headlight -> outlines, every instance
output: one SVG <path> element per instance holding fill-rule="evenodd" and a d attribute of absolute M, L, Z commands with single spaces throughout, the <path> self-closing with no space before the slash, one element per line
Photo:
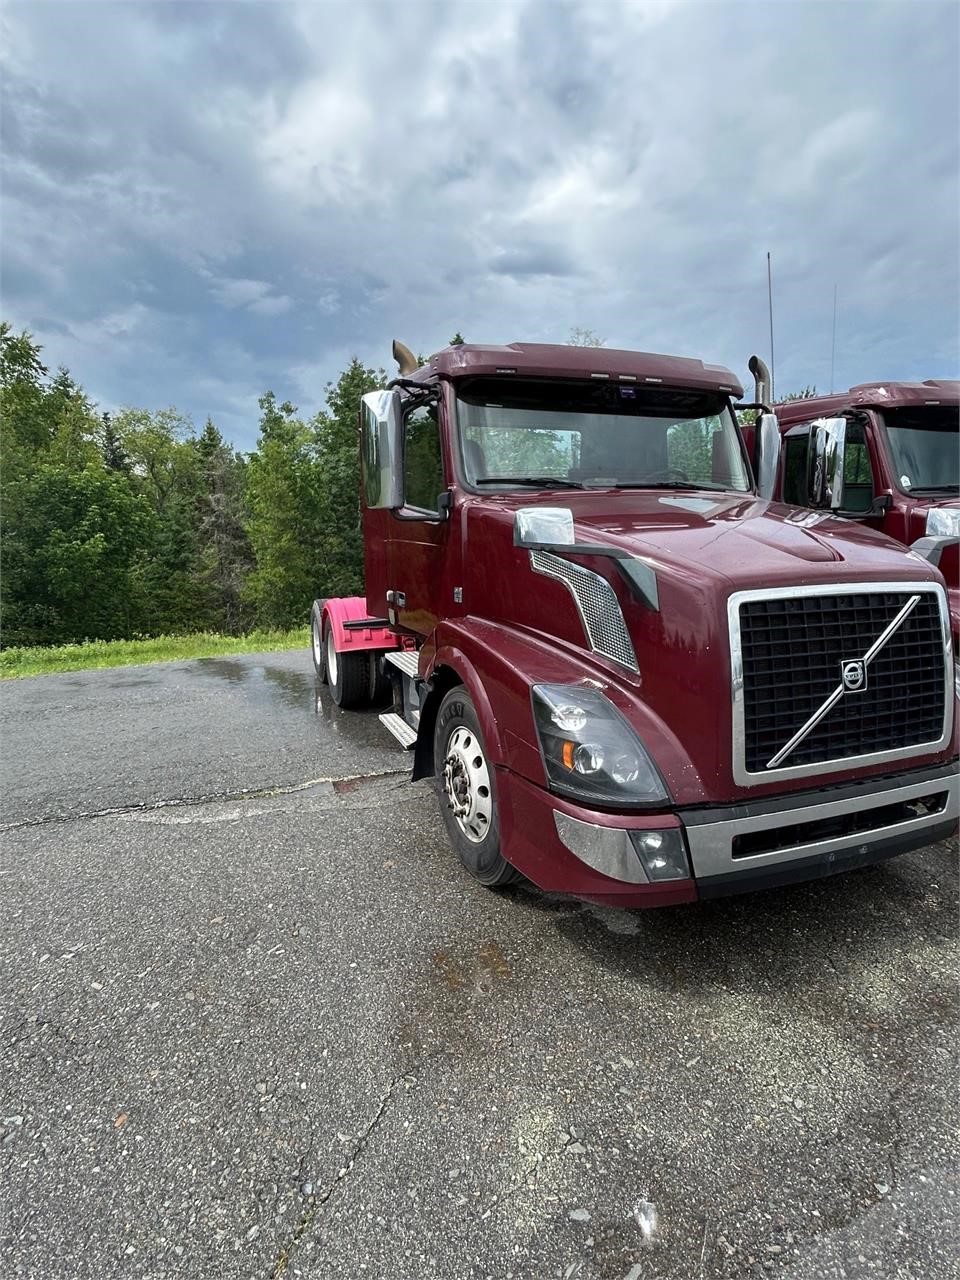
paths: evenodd
<path fill-rule="evenodd" d="M 579 799 L 626 807 L 662 803 L 670 799 L 665 785 L 643 745 L 616 707 L 600 691 L 583 686 L 537 685 L 533 687 L 533 711 L 545 767 L 552 790 Z"/>
<path fill-rule="evenodd" d="M 960 508 L 950 507 L 935 507 L 928 510 L 926 519 L 925 536 L 942 536 L 947 537 L 960 536 Z"/>

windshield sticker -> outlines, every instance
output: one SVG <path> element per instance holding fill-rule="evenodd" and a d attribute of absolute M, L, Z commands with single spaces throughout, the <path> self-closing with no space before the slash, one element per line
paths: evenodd
<path fill-rule="evenodd" d="M 909 476 L 904 474 L 900 478 L 900 483 L 902 487 L 907 488 L 912 487 L 912 482 Z"/>

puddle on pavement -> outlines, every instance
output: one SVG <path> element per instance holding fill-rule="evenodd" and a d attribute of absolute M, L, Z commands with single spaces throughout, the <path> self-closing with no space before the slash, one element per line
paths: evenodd
<path fill-rule="evenodd" d="M 390 739 L 378 720 L 375 711 L 341 711 L 334 702 L 326 686 L 317 681 L 308 657 L 304 659 L 304 670 L 258 661 L 246 661 L 242 658 L 206 658 L 196 660 L 192 665 L 192 671 L 201 676 L 223 681 L 241 691 L 243 699 L 265 709 L 285 708 L 306 713 L 323 721 L 328 731 L 357 747 L 389 747 Z"/>

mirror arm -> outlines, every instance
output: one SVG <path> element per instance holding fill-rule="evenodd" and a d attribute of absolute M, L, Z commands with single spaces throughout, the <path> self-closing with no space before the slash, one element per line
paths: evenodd
<path fill-rule="evenodd" d="M 397 387 L 407 390 L 414 394 L 418 393 L 424 399 L 438 399 L 440 391 L 438 384 L 425 384 L 424 382 L 406 377 L 398 377 L 388 382 L 386 389 L 391 390 Z"/>
<path fill-rule="evenodd" d="M 450 489 L 446 489 L 438 496 L 436 512 L 423 513 L 404 507 L 393 509 L 392 515 L 399 520 L 406 521 L 416 521 L 434 523 L 443 523 L 449 520 L 453 506 L 453 494 Z"/>

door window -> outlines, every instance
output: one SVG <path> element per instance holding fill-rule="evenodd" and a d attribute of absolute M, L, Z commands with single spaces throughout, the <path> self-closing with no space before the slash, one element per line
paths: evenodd
<path fill-rule="evenodd" d="M 872 509 L 874 495 L 872 473 L 868 448 L 862 423 L 847 423 L 846 442 L 844 465 L 844 489 L 843 510 L 863 513 Z"/>
<path fill-rule="evenodd" d="M 783 470 L 783 498 L 786 503 L 799 506 L 808 506 L 808 499 L 806 483 L 809 424 L 804 424 L 801 434 L 786 436 Z"/>
<path fill-rule="evenodd" d="M 427 404 L 409 410 L 404 419 L 403 445 L 404 459 L 404 500 L 406 505 L 431 512 L 437 511 L 439 495 L 445 488 L 440 440 L 437 404 Z"/>

